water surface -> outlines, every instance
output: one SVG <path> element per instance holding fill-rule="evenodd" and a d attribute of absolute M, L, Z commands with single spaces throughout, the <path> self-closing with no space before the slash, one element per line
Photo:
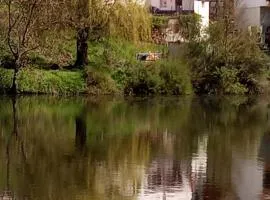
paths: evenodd
<path fill-rule="evenodd" d="M 61 98 L 40 96 L 38 97 L 20 97 L 15 100 L 8 97 L 0 97 L 0 196 L 9 196 L 13 199 L 68 200 L 78 199 L 105 200 L 213 200 L 243 200 L 270 199 L 270 135 L 268 98 L 236 97 L 219 98 L 215 97 L 193 98 L 189 97 L 173 98 L 138 99 L 86 98 Z"/>

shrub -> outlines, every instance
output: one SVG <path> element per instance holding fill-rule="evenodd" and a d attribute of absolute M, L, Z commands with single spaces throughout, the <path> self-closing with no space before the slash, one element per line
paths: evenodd
<path fill-rule="evenodd" d="M 225 94 L 243 94 L 247 92 L 247 88 L 242 84 L 239 82 L 238 71 L 238 70 L 234 68 L 222 67 L 216 71 L 218 77 L 219 75 L 220 79 L 220 91 Z"/>
<path fill-rule="evenodd" d="M 228 94 L 257 93 L 260 91 L 258 81 L 261 74 L 266 65 L 265 55 L 260 50 L 254 38 L 246 33 L 241 31 L 235 32 L 224 22 L 220 21 L 210 25 L 208 31 L 208 37 L 200 41 L 192 40 L 187 46 L 187 50 L 186 59 L 191 67 L 192 75 L 192 82 L 196 93 L 224 93 Z"/>
<path fill-rule="evenodd" d="M 168 24 L 168 17 L 164 16 L 152 16 L 152 28 L 161 29 L 161 28 L 165 28 Z"/>
<path fill-rule="evenodd" d="M 165 61 L 159 63 L 160 73 L 160 77 L 161 77 L 163 81 L 163 85 L 161 87 L 161 93 L 166 94 L 178 95 L 183 94 L 189 94 L 192 92 L 192 88 L 190 76 L 190 73 L 188 69 L 188 66 L 179 60 L 170 60 L 169 62 Z"/>
<path fill-rule="evenodd" d="M 7 89 L 11 88 L 12 84 L 13 70 L 9 70 L 2 68 L 0 68 L 0 92 L 3 93 L 7 92 Z"/>
<path fill-rule="evenodd" d="M 115 94 L 119 93 L 119 90 L 117 88 L 116 83 L 107 72 L 94 69 L 95 68 L 87 68 L 86 71 L 87 93 L 94 95 L 104 94 L 103 95 L 111 94 Z"/>
<path fill-rule="evenodd" d="M 143 65 L 139 65 L 138 67 L 130 69 L 128 72 L 127 76 L 127 80 L 124 91 L 125 91 L 125 94 L 132 95 L 130 94 L 139 95 L 147 95 L 159 93 L 160 89 L 163 84 L 161 79 L 159 76 L 159 68 L 158 68 L 154 65 L 145 66 Z"/>
<path fill-rule="evenodd" d="M 126 73 L 122 73 L 122 77 L 127 77 L 125 88 L 125 94 L 144 95 L 158 94 L 173 95 L 190 94 L 192 91 L 191 86 L 190 75 L 187 66 L 181 62 L 177 61 L 169 60 L 167 61 L 162 61 L 154 63 L 143 65 L 139 65 L 138 67 L 130 69 L 125 71 Z"/>
<path fill-rule="evenodd" d="M 190 14 L 188 15 L 180 15 L 179 18 L 180 31 L 182 36 L 186 39 L 191 40 L 196 40 L 200 34 L 201 28 L 201 20 L 200 15 L 194 14 Z"/>

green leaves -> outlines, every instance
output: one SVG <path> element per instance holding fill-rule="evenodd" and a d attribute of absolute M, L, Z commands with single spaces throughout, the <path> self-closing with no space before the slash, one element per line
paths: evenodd
<path fill-rule="evenodd" d="M 247 33 L 239 31 L 238 32 L 232 31 L 231 25 L 222 21 L 211 23 L 207 31 L 208 38 L 204 40 L 190 42 L 186 47 L 187 50 L 186 59 L 192 68 L 192 80 L 195 92 L 200 93 L 238 94 L 259 92 L 258 80 L 262 73 L 262 71 L 266 66 L 266 61 L 265 56 L 252 37 L 250 37 Z"/>

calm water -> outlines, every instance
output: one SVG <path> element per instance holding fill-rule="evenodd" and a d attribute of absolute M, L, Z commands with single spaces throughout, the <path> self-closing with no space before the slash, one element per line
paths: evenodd
<path fill-rule="evenodd" d="M 190 98 L 128 99 L 96 99 L 74 98 L 36 97 L 19 97 L 16 101 L 6 97 L 0 97 L 0 196 L 13 196 L 12 199 L 65 200 L 160 200 L 245 200 L 270 199 L 270 118 L 269 108 L 270 98 L 263 97 L 259 98 L 235 97 L 219 98 L 210 97 L 200 98 Z"/>

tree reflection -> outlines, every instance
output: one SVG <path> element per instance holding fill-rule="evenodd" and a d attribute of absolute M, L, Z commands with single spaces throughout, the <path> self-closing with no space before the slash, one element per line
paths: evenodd
<path fill-rule="evenodd" d="M 10 200 L 14 199 L 14 198 L 11 186 L 10 185 L 10 175 L 11 177 L 10 170 L 10 150 L 12 147 L 11 148 L 13 138 L 16 138 L 18 134 L 18 128 L 17 123 L 18 125 L 17 108 L 17 101 L 16 96 L 14 96 L 11 98 L 12 102 L 12 113 L 13 129 L 12 133 L 8 136 L 7 140 L 6 149 L 6 182 L 5 189 L 0 196 L 1 198 L 6 200 Z"/>
<path fill-rule="evenodd" d="M 86 125 L 86 118 L 85 120 L 86 114 L 84 110 L 75 118 L 76 128 L 75 144 L 76 148 L 80 151 L 83 151 L 85 149 L 86 145 L 87 134 Z"/>
<path fill-rule="evenodd" d="M 49 97 L 24 97 L 12 101 L 0 99 L 0 109 L 4 111 L 0 115 L 0 149 L 4 150 L 8 162 L 0 162 L 0 171 L 9 177 L 6 182 L 0 174 L 0 186 L 4 189 L 12 190 L 20 200 L 27 196 L 31 199 L 138 199 L 146 200 L 157 197 L 169 199 L 176 197 L 187 199 L 236 199 L 242 196 L 242 188 L 236 185 L 252 186 L 242 183 L 249 179 L 244 179 L 245 170 L 254 173 L 253 180 L 259 180 L 256 166 L 262 133 L 266 132 L 266 104 L 246 99 L 236 99 L 196 98 L 192 100 L 183 98 L 177 99 L 156 99 L 124 101 L 120 100 L 87 102 L 80 99 L 57 99 Z M 267 167 L 265 167 L 264 189 L 268 184 Z M 255 190 L 249 189 L 250 194 Z M 13 133 L 7 138 L 9 132 Z"/>

